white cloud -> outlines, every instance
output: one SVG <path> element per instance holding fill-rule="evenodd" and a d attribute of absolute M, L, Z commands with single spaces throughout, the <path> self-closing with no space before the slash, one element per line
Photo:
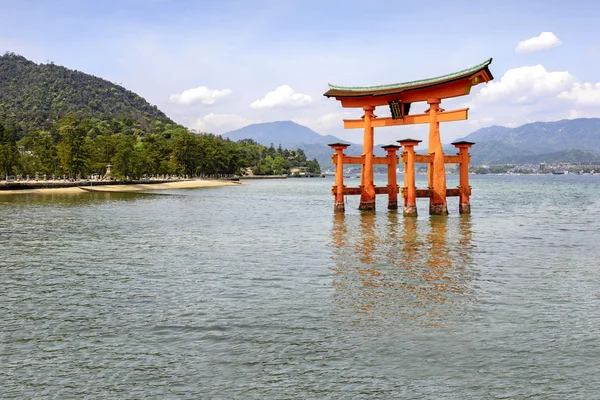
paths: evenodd
<path fill-rule="evenodd" d="M 584 83 L 582 84 L 576 83 L 568 90 L 561 92 L 558 97 L 564 99 L 574 101 L 576 105 L 581 106 L 600 106 L 600 82 L 595 84 L 589 83 Z"/>
<path fill-rule="evenodd" d="M 484 116 L 477 119 L 469 119 L 467 124 L 477 127 L 488 126 L 492 125 L 496 122 L 495 118 L 488 116 Z"/>
<path fill-rule="evenodd" d="M 337 113 L 329 113 L 316 118 L 296 117 L 292 118 L 292 121 L 302 125 L 307 126 L 319 133 L 324 134 L 329 131 L 343 129 L 343 120 L 345 119 L 360 118 L 360 114 L 348 112 L 339 112 Z"/>
<path fill-rule="evenodd" d="M 571 109 L 568 113 L 566 118 L 568 119 L 587 118 L 599 118 L 600 116 L 600 109 L 588 109 L 584 110 L 578 109 Z"/>
<path fill-rule="evenodd" d="M 576 78 L 567 71 L 551 72 L 547 71 L 544 66 L 540 65 L 534 66 L 527 66 L 511 69 L 506 72 L 499 81 L 493 81 L 488 83 L 475 97 L 469 106 L 473 107 L 479 102 L 498 102 L 518 104 L 525 104 L 534 102 L 550 96 L 554 97 L 560 93 L 568 89 Z"/>
<path fill-rule="evenodd" d="M 535 52 L 545 50 L 556 47 L 562 44 L 562 43 L 554 33 L 550 32 L 542 32 L 539 36 L 535 37 L 519 42 L 516 48 L 515 47 L 515 52 L 520 53 L 524 53 Z"/>
<path fill-rule="evenodd" d="M 490 82 L 479 91 L 466 106 L 471 109 L 470 116 L 471 126 L 475 128 L 495 124 L 512 127 L 519 126 L 527 122 L 556 120 L 583 116 L 580 110 L 582 101 L 591 104 L 596 92 L 600 93 L 600 85 L 596 86 L 591 84 L 579 85 L 575 77 L 567 71 L 549 71 L 541 65 L 510 69 L 498 80 Z M 587 111 L 585 116 L 592 115 Z"/>
<path fill-rule="evenodd" d="M 317 119 L 317 123 L 325 130 L 330 130 L 336 128 L 343 127 L 343 119 L 351 119 L 353 115 L 351 112 L 342 112 L 340 113 L 329 113 L 322 116 Z M 356 116 L 355 114 L 356 119 L 360 118 L 360 115 Z"/>
<path fill-rule="evenodd" d="M 210 89 L 204 85 L 199 87 L 186 90 L 180 94 L 174 94 L 169 97 L 171 102 L 187 105 L 200 102 L 207 105 L 213 105 L 218 100 L 229 96 L 233 91 L 229 89 L 217 90 Z"/>
<path fill-rule="evenodd" d="M 302 107 L 314 102 L 311 96 L 305 94 L 297 93 L 288 85 L 283 85 L 266 94 L 263 99 L 257 100 L 251 103 L 250 107 L 254 109 L 260 109 L 282 107 L 289 108 Z"/>
<path fill-rule="evenodd" d="M 191 128 L 201 132 L 207 132 L 219 134 L 227 132 L 231 130 L 237 129 L 250 124 L 259 122 L 261 121 L 255 121 L 239 115 L 231 114 L 219 114 L 211 113 L 198 119 L 193 123 L 191 124 Z"/>

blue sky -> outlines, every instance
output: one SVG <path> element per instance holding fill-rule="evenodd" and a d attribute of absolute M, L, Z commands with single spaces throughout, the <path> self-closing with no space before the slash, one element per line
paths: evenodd
<path fill-rule="evenodd" d="M 343 109 L 337 101 L 323 97 L 329 83 L 344 85 L 376 85 L 431 77 L 463 69 L 493 57 L 491 68 L 495 81 L 474 88 L 471 95 L 443 102 L 444 109 L 471 107 L 469 121 L 442 124 L 442 142 L 450 142 L 486 125 L 516 126 L 529 122 L 581 117 L 600 117 L 600 6 L 592 1 L 442 1 L 286 1 L 163 1 L 159 0 L 83 1 L 0 1 L 0 52 L 12 51 L 40 63 L 51 62 L 102 77 L 137 92 L 176 121 L 192 129 L 221 133 L 255 122 L 294 120 L 324 134 L 333 134 L 345 140 L 361 142 L 363 132 L 343 130 L 342 119 L 360 117 L 359 110 Z M 376 143 L 390 143 L 407 136 L 426 139 L 427 126 L 377 128 Z M 427 105 L 415 104 L 410 112 L 422 112 Z M 389 111 L 377 108 L 376 115 L 385 116 Z"/>

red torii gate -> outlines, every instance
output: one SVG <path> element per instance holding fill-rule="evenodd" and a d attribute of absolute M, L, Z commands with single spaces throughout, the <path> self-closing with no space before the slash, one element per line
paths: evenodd
<path fill-rule="evenodd" d="M 405 200 L 404 215 L 416 215 L 416 197 L 430 197 L 430 215 L 444 215 L 448 214 L 446 200 L 447 196 L 460 196 L 460 213 L 470 213 L 468 177 L 469 148 L 474 143 L 464 142 L 453 143 L 461 151 L 455 156 L 444 156 L 439 129 L 439 122 L 464 120 L 468 119 L 468 109 L 446 111 L 440 107 L 442 99 L 457 97 L 469 94 L 472 86 L 491 81 L 493 77 L 489 69 L 492 59 L 461 71 L 433 78 L 396 84 L 365 87 L 348 87 L 329 85 L 329 89 L 324 95 L 328 97 L 334 97 L 341 102 L 342 107 L 351 108 L 362 108 L 364 112 L 363 118 L 356 120 L 344 120 L 344 129 L 364 129 L 363 154 L 357 157 L 344 156 L 343 151 L 348 145 L 339 143 L 329 145 L 336 151 L 333 157 L 336 167 L 336 184 L 333 189 L 335 197 L 334 209 L 344 211 L 344 194 L 361 194 L 359 209 L 366 210 L 375 210 L 375 194 L 389 194 L 389 208 L 396 208 L 398 188 L 395 179 L 395 166 L 399 160 L 395 154 L 399 146 L 385 146 L 388 157 L 374 157 L 374 127 L 420 124 L 429 123 L 428 155 L 418 155 L 413 152 L 419 141 L 409 139 L 398 141 L 406 148 L 403 157 L 405 165 L 405 185 L 402 192 Z M 360 188 L 346 188 L 343 184 L 343 164 L 362 164 Z M 428 164 L 428 191 L 419 191 L 414 188 L 414 162 L 423 162 Z M 447 190 L 446 185 L 445 163 L 460 163 L 460 186 L 456 189 Z M 388 186 L 380 188 L 374 186 L 373 164 L 388 164 Z M 429 108 L 422 114 L 409 115 L 411 103 L 427 101 Z M 375 107 L 384 105 L 390 106 L 392 117 L 380 118 L 374 115 Z"/>

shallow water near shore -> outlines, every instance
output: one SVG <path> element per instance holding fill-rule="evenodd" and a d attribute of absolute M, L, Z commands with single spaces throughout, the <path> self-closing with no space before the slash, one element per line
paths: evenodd
<path fill-rule="evenodd" d="M 386 196 L 378 196 L 377 212 L 358 212 L 358 197 L 348 197 L 346 214 L 333 214 L 332 178 L 254 181 L 246 185 L 136 193 L 91 193 L 83 195 L 7 195 L 0 198 L 0 398 L 188 398 L 192 399 L 273 398 L 500 398 L 587 399 L 600 397 L 600 176 L 473 176 L 472 215 L 458 216 L 458 199 L 449 198 L 449 217 L 429 217 L 427 201 L 419 200 L 419 218 L 407 218 L 386 208 Z M 456 186 L 457 177 L 450 175 L 449 186 Z"/>

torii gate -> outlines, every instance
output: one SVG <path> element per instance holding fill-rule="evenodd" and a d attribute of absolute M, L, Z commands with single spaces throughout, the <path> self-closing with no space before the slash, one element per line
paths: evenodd
<path fill-rule="evenodd" d="M 468 95 L 472 86 L 492 80 L 493 76 L 488 68 L 492 61 L 491 58 L 482 63 L 467 69 L 438 77 L 404 83 L 365 87 L 348 87 L 329 85 L 329 89 L 323 96 L 334 97 L 341 102 L 342 107 L 364 109 L 364 116 L 357 120 L 344 120 L 344 129 L 364 129 L 363 154 L 359 157 L 347 157 L 342 152 L 348 145 L 340 143 L 330 145 L 336 152 L 333 158 L 336 165 L 336 184 L 334 188 L 335 202 L 333 207 L 337 210 L 344 210 L 344 194 L 361 194 L 359 210 L 375 210 L 375 194 L 389 193 L 390 199 L 389 208 L 394 208 L 393 192 L 398 193 L 397 185 L 395 181 L 395 165 L 398 161 L 395 152 L 399 146 L 385 146 L 389 157 L 373 157 L 374 127 L 420 124 L 429 123 L 428 155 L 415 155 L 414 147 L 419 141 L 408 139 L 399 141 L 406 150 L 403 157 L 405 164 L 405 186 L 402 191 L 405 200 L 404 215 L 416 215 L 416 197 L 430 197 L 430 215 L 447 215 L 446 196 L 451 195 L 460 195 L 460 213 L 470 213 L 469 197 L 470 193 L 467 175 L 469 158 L 467 149 L 474 143 L 463 142 L 454 144 L 461 150 L 457 156 L 445 156 L 442 149 L 439 128 L 439 122 L 464 120 L 468 119 L 468 109 L 446 111 L 440 107 L 442 99 Z M 343 163 L 352 164 L 362 164 L 360 192 L 343 186 Z M 460 163 L 461 183 L 457 192 L 448 193 L 446 186 L 445 162 Z M 414 162 L 428 162 L 428 180 L 429 190 L 419 193 L 414 186 Z M 378 188 L 374 187 L 373 164 L 388 164 L 388 188 Z M 425 101 L 429 104 L 429 108 L 422 114 L 408 115 L 412 103 Z M 376 106 L 390 106 L 392 117 L 378 118 L 374 113 Z M 407 177 L 412 172 L 412 185 Z M 390 181 L 393 166 L 394 182 Z"/>

